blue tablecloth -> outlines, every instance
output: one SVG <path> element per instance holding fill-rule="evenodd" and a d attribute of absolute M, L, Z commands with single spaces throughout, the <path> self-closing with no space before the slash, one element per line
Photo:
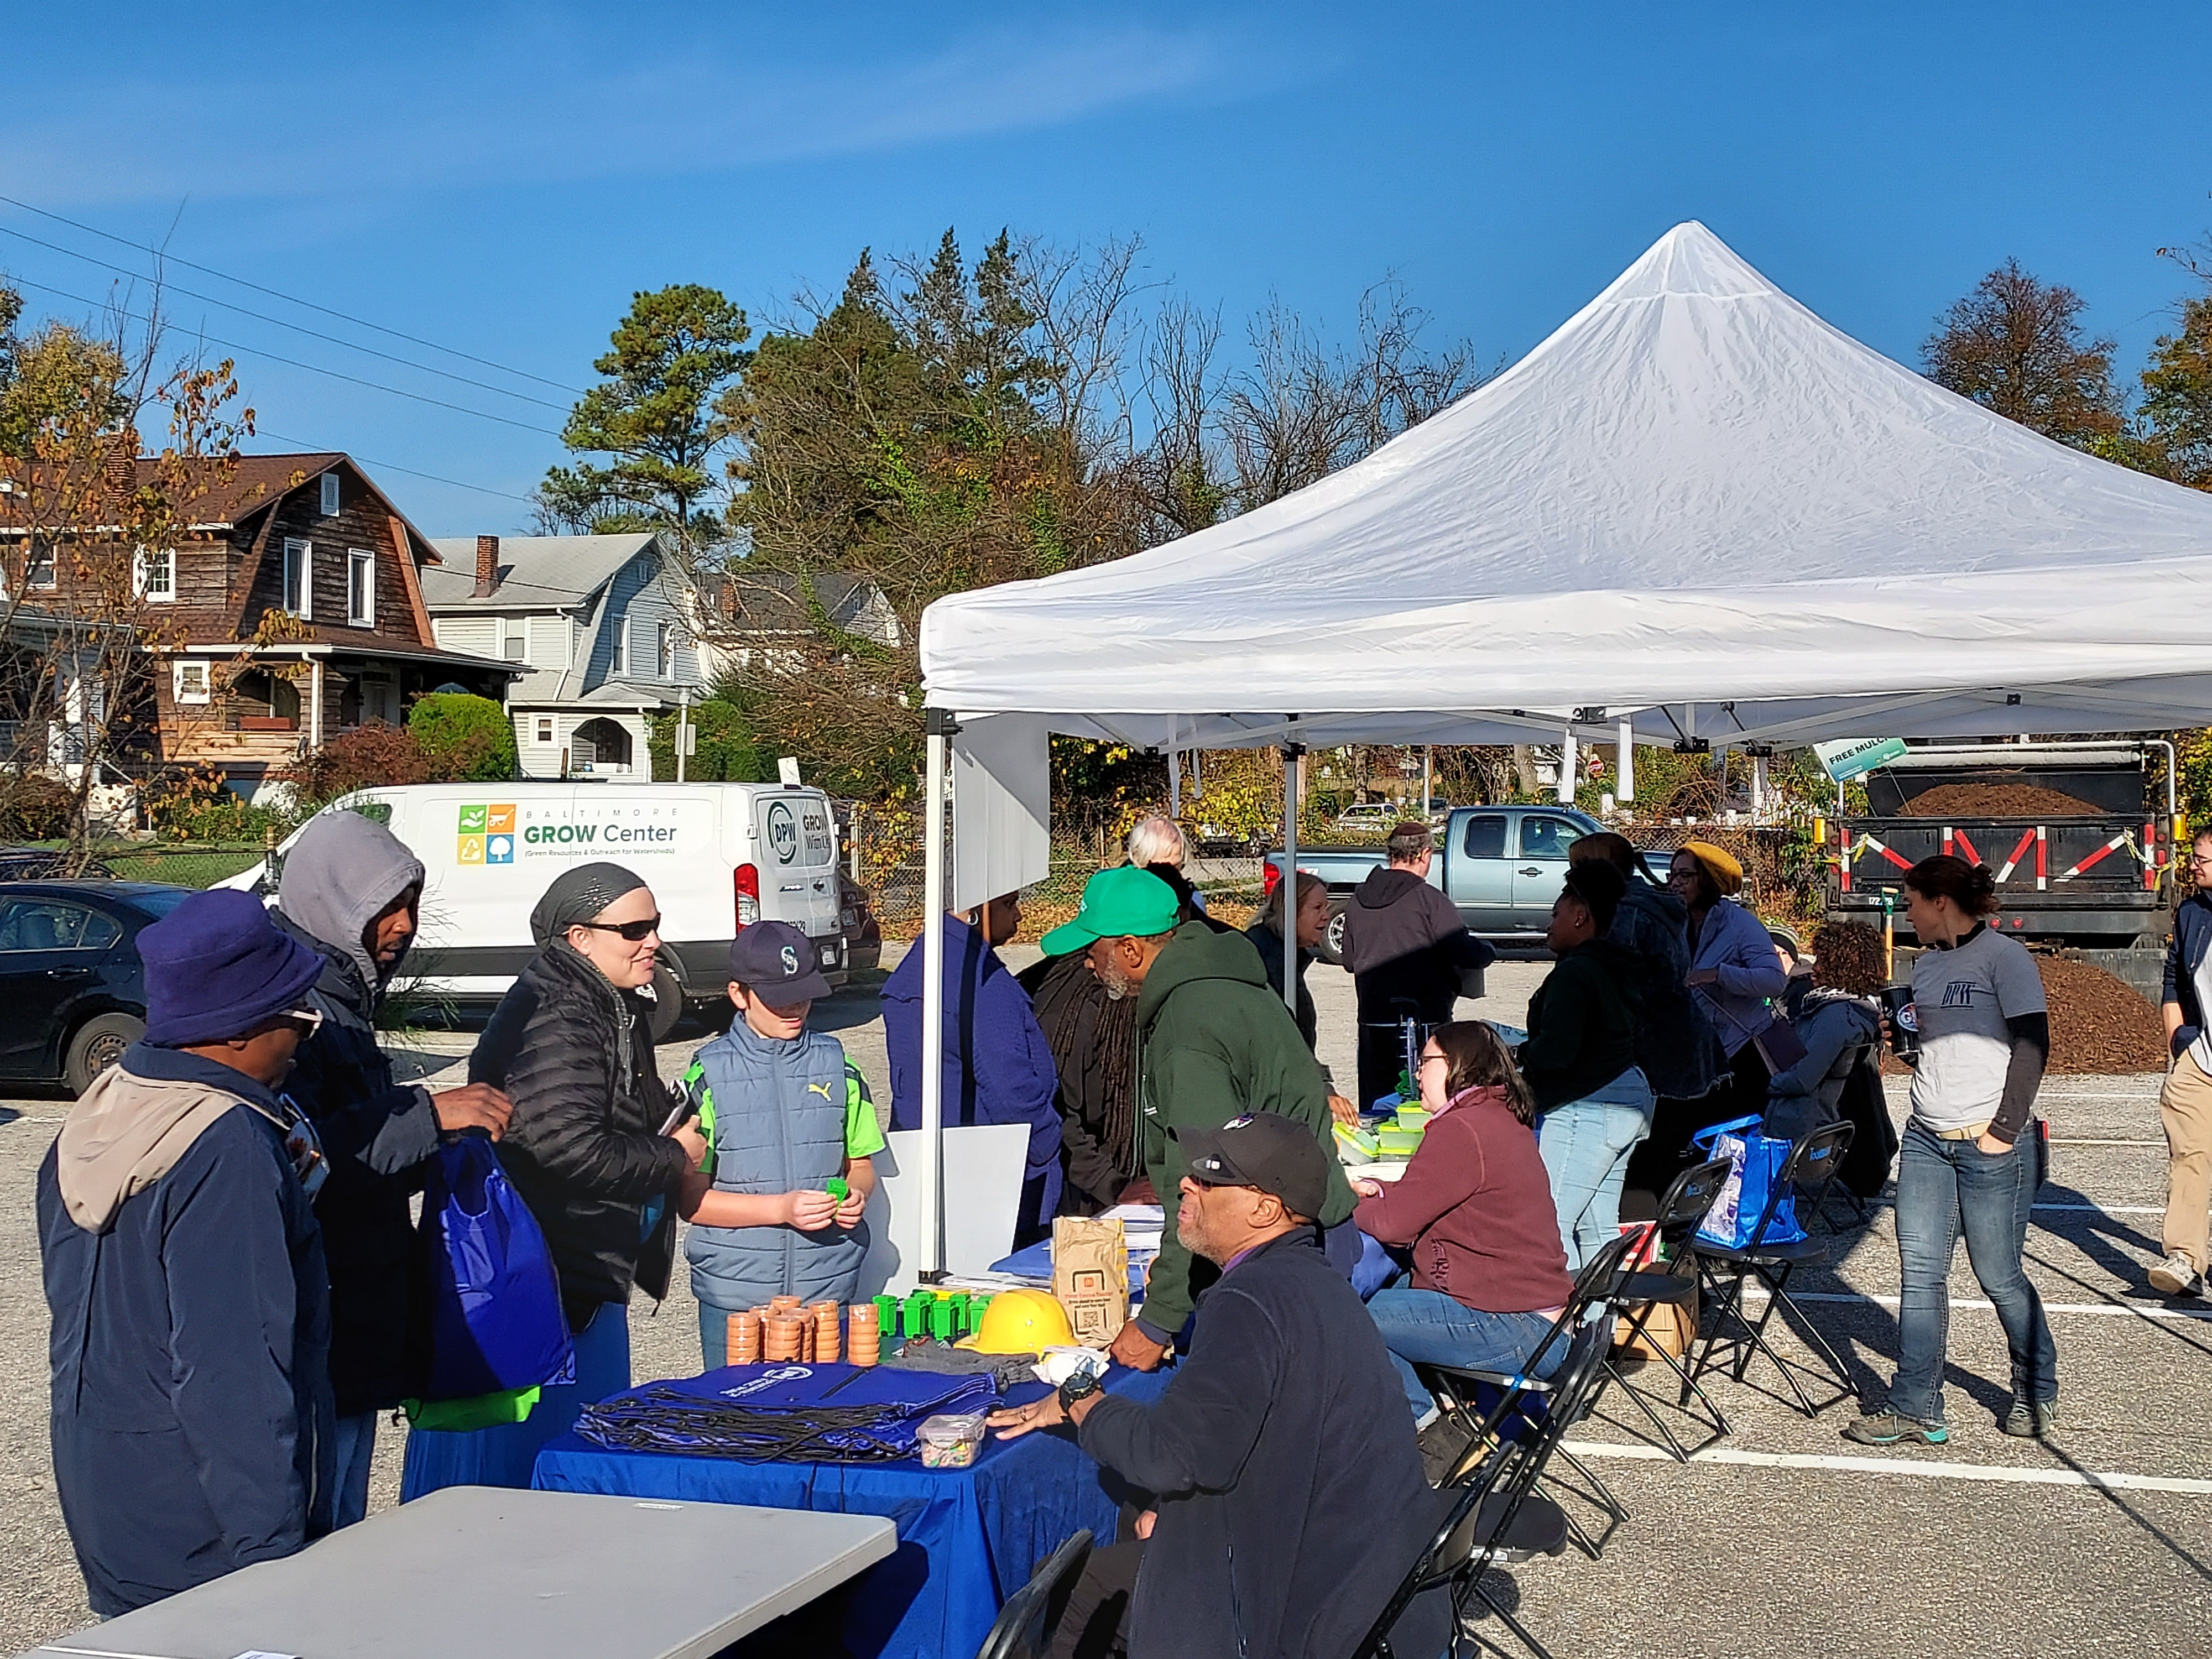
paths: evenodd
<path fill-rule="evenodd" d="M 540 1489 L 878 1515 L 896 1522 L 900 1547 L 852 1585 L 842 1640 L 859 1659 L 957 1656 L 976 1653 L 1002 1602 L 1070 1533 L 1088 1527 L 1102 1545 L 1113 1540 L 1119 1506 L 1100 1470 L 1063 1431 L 1044 1431 L 1009 1442 L 988 1439 L 975 1463 L 966 1469 L 924 1469 L 917 1460 L 864 1465 L 748 1463 L 714 1458 L 634 1454 L 594 1448 L 570 1433 L 551 1442 L 538 1456 L 532 1484 Z M 1109 1391 L 1142 1401 L 1158 1396 L 1168 1373 L 1141 1374 L 1116 1368 L 1107 1384 Z M 1014 1404 L 1043 1396 L 1038 1383 L 1012 1391 Z"/>

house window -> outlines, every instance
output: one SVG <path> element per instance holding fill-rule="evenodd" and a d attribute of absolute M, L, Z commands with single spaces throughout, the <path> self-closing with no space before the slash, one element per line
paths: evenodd
<path fill-rule="evenodd" d="M 617 676 L 625 675 L 629 671 L 629 618 L 625 616 L 616 623 L 612 638 L 611 672 Z"/>
<path fill-rule="evenodd" d="M 540 744 L 550 744 L 554 738 L 554 722 L 551 717 L 539 717 L 536 723 L 536 741 Z"/>
<path fill-rule="evenodd" d="M 665 621 L 656 625 L 656 643 L 658 674 L 662 680 L 672 680 L 675 677 L 675 644 L 672 626 Z"/>
<path fill-rule="evenodd" d="M 31 539 L 27 554 L 26 570 L 26 586 L 33 590 L 54 590 L 58 586 L 57 566 L 54 550 L 51 544 L 35 535 Z"/>
<path fill-rule="evenodd" d="M 502 658 L 507 661 L 523 662 L 527 659 L 526 626 L 525 620 L 517 618 L 507 621 L 504 625 L 502 644 Z"/>
<path fill-rule="evenodd" d="M 149 602 L 166 603 L 174 600 L 176 586 L 176 553 L 174 549 L 155 550 L 142 549 L 137 554 L 134 564 L 134 588 L 138 595 Z"/>
<path fill-rule="evenodd" d="M 173 666 L 173 686 L 175 701 L 180 704 L 208 704 L 211 700 L 210 683 L 210 664 L 201 660 L 179 660 Z"/>
<path fill-rule="evenodd" d="M 373 550 L 353 549 L 349 551 L 349 621 L 351 625 L 373 628 L 375 623 L 375 561 Z"/>
<path fill-rule="evenodd" d="M 306 621 L 312 618 L 312 543 L 288 538 L 283 543 L 281 608 Z"/>
<path fill-rule="evenodd" d="M 321 516 L 330 517 L 337 515 L 342 508 L 339 476 L 334 471 L 326 472 L 319 477 L 320 497 L 319 505 Z"/>

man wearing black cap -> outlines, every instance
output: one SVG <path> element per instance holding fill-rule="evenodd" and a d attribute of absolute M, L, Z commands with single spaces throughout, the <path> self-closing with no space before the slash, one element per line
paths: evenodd
<path fill-rule="evenodd" d="M 1306 1124 L 1264 1112 L 1237 1117 L 1218 1130 L 1176 1132 L 1189 1170 L 1181 1183 L 1178 1229 L 1190 1249 L 1219 1265 L 1222 1277 L 1200 1297 L 1190 1352 L 1154 1403 L 1067 1389 L 1034 1405 L 994 1415 L 991 1426 L 1004 1437 L 1072 1421 L 1084 1451 L 1153 1498 L 1155 1518 L 1127 1611 L 1128 1653 L 1336 1656 L 1353 1650 L 1424 1546 L 1440 1516 L 1381 1335 L 1349 1283 L 1317 1248 L 1312 1223 L 1330 1190 L 1328 1157 Z M 1418 1601 L 1399 1623 L 1393 1642 L 1404 1654 L 1437 1653 L 1444 1644 L 1445 1610 L 1432 1595 Z"/>
<path fill-rule="evenodd" d="M 112 1618 L 246 1565 L 289 1554 L 328 1524 L 331 1477 L 328 1297 L 322 1241 L 311 1202 L 326 1171 L 309 1121 L 276 1091 L 320 1017 L 304 1005 L 325 966 L 318 953 L 276 929 L 259 901 L 240 891 L 196 893 L 138 936 L 149 1010 L 146 1032 L 70 1110 L 37 1176 L 37 1206 L 46 1293 L 52 1315 L 52 1443 L 57 1491 L 94 1613 Z"/>

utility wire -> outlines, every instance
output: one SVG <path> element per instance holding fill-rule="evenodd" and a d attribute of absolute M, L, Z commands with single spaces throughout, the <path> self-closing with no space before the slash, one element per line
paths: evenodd
<path fill-rule="evenodd" d="M 356 317 L 319 304 L 133 241 L 2 194 L 0 202 L 51 221 L 273 297 L 399 339 L 575 395 L 582 395 L 579 388 Z"/>
<path fill-rule="evenodd" d="M 137 281 L 149 283 L 164 291 L 211 303 L 252 319 L 300 332 L 323 341 L 465 385 L 566 413 L 569 406 L 435 368 L 217 298 L 183 289 L 163 280 L 33 236 L 2 224 L 0 233 Z"/>
<path fill-rule="evenodd" d="M 307 453 L 347 453 L 354 460 L 382 471 L 392 471 L 534 507 L 538 504 L 529 497 L 428 473 L 393 463 L 313 444 L 301 439 L 257 427 L 256 435 L 292 445 Z"/>
<path fill-rule="evenodd" d="M 556 439 L 561 434 L 512 418 L 364 379 L 202 332 L 197 337 L 233 350 L 402 398 Z M 96 307 L 111 302 L 98 301 L 50 285 L 10 276 L 9 282 L 80 304 Z M 127 319 L 153 326 L 152 319 L 116 307 L 117 313 Z"/>

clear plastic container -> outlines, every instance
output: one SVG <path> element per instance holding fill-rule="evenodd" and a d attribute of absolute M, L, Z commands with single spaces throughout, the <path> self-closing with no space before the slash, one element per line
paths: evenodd
<path fill-rule="evenodd" d="M 935 1414 L 923 1420 L 917 1431 L 917 1449 L 924 1468 L 965 1468 L 973 1465 L 985 1435 L 985 1413 Z"/>

